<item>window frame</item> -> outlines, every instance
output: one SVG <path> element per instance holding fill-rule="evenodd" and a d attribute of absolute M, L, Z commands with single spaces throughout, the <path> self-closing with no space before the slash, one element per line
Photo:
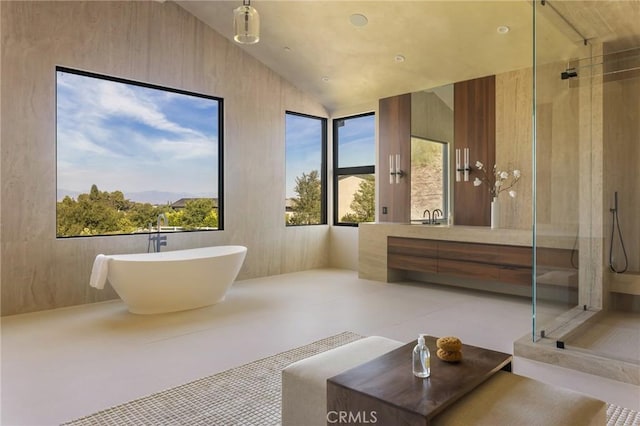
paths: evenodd
<path fill-rule="evenodd" d="M 285 201 L 286 199 L 286 168 L 287 166 L 286 151 L 287 142 L 286 137 L 286 121 L 287 115 L 319 120 L 321 125 L 321 152 L 320 177 L 321 191 L 320 222 L 315 224 L 288 224 L 285 220 L 285 228 L 307 226 L 326 225 L 328 224 L 327 213 L 328 198 L 327 191 L 328 186 L 327 169 L 327 149 L 328 145 L 327 138 L 327 126 L 328 118 L 316 116 L 310 114 L 302 113 L 290 110 L 285 110 L 285 132 L 284 130 L 285 138 Z M 285 213 L 286 211 L 286 201 L 285 203 Z"/>
<path fill-rule="evenodd" d="M 58 96 L 57 85 L 57 76 L 58 72 L 62 72 L 119 83 L 168 92 L 191 96 L 211 100 L 218 102 L 218 144 L 217 149 L 218 163 L 217 178 L 218 176 L 217 201 L 218 225 L 216 229 L 198 230 L 182 230 L 178 233 L 201 232 L 215 232 L 224 230 L 224 118 L 224 99 L 221 97 L 145 82 L 77 69 L 59 65 L 54 66 L 54 78 L 56 111 L 57 111 Z M 84 235 L 62 236 L 57 235 L 57 225 L 56 227 L 56 239 L 86 238 L 89 237 L 113 237 L 151 234 L 151 232 L 108 234 Z M 55 119 L 55 126 L 56 130 L 54 139 L 56 148 L 55 162 L 56 178 L 56 192 L 58 189 L 58 160 L 57 156 L 58 134 L 58 118 L 56 112 Z M 57 195 L 56 198 L 56 225 L 58 220 L 57 213 Z"/>
<path fill-rule="evenodd" d="M 338 200 L 339 196 L 338 192 L 339 180 L 341 176 L 368 175 L 373 175 L 376 180 L 375 169 L 375 157 L 373 165 L 345 167 L 339 167 L 339 139 L 338 135 L 339 123 L 341 121 L 369 116 L 373 116 L 375 121 L 375 111 L 362 113 L 333 119 L 333 173 L 333 211 L 332 213 L 334 226 L 341 226 L 358 227 L 359 223 L 355 222 L 343 222 L 339 221 L 338 212 Z M 375 128 L 374 130 L 374 141 L 375 139 Z"/>

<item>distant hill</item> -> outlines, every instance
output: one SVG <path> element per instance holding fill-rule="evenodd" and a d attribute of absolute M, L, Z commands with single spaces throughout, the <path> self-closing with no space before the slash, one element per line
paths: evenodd
<path fill-rule="evenodd" d="M 215 194 L 196 194 L 184 192 L 179 193 L 162 191 L 142 191 L 128 193 L 124 192 L 124 197 L 129 200 L 140 203 L 149 203 L 155 205 L 163 205 L 168 203 L 170 204 L 182 198 L 215 198 Z M 81 193 L 77 191 L 73 191 L 62 189 L 58 189 L 57 194 L 57 200 L 61 201 L 66 195 L 76 199 Z"/>
<path fill-rule="evenodd" d="M 125 193 L 125 198 L 140 203 L 150 203 L 156 205 L 170 204 L 182 198 L 214 197 L 210 194 L 205 195 L 201 194 L 200 195 L 191 193 L 183 192 L 178 193 L 161 191 L 143 191 L 139 192 Z"/>

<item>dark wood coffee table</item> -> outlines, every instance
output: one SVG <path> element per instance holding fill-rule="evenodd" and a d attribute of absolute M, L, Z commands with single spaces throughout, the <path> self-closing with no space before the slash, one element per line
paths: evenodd
<path fill-rule="evenodd" d="M 328 379 L 327 384 L 327 424 L 332 426 L 341 414 L 343 420 L 350 420 L 346 424 L 412 425 L 428 425 L 433 418 L 454 402 L 472 390 L 499 370 L 511 371 L 512 355 L 468 345 L 462 345 L 463 359 L 458 363 L 448 363 L 436 358 L 436 337 L 427 337 L 426 341 L 431 353 L 431 377 L 423 379 L 412 376 L 412 350 L 417 342 L 411 342 L 397 349 Z"/>

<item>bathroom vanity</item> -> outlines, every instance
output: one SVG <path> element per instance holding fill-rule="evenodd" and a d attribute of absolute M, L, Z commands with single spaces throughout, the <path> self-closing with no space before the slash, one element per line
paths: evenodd
<path fill-rule="evenodd" d="M 458 242 L 428 239 L 397 237 L 389 236 L 387 246 L 387 263 L 388 268 L 399 270 L 433 273 L 478 279 L 491 280 L 516 284 L 529 284 L 531 280 L 532 264 L 532 247 L 497 244 L 491 244 L 472 242 Z"/>
<path fill-rule="evenodd" d="M 486 227 L 464 226 L 441 226 L 392 223 L 360 223 L 359 236 L 359 277 L 386 282 L 392 282 L 405 280 L 429 282 L 527 296 L 531 295 L 532 273 L 532 254 L 531 231 L 514 229 L 493 229 Z M 548 238 L 542 246 L 537 247 L 537 282 L 539 290 L 546 291 L 548 297 L 569 301 L 577 300 L 578 271 L 577 266 L 577 253 L 573 248 L 573 241 L 564 237 Z"/>

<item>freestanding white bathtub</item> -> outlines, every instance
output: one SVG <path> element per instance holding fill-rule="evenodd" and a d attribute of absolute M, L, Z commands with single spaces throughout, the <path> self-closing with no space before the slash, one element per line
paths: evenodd
<path fill-rule="evenodd" d="M 153 314 L 180 311 L 212 305 L 224 300 L 226 293 L 236 278 L 246 256 L 247 248 L 243 246 L 216 246 L 210 247 L 152 253 L 117 255 L 109 255 L 107 279 L 128 307 L 130 312 L 138 314 Z"/>

